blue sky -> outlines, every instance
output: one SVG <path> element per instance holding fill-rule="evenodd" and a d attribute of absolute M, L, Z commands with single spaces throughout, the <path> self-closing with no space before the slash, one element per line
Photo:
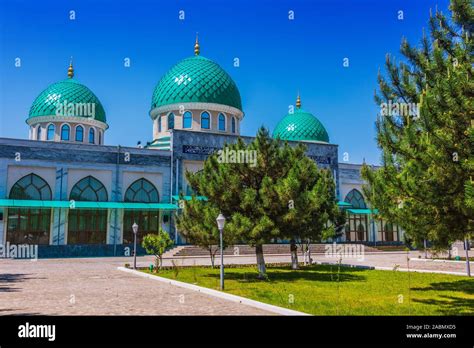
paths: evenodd
<path fill-rule="evenodd" d="M 94 91 L 104 105 L 110 127 L 106 134 L 106 144 L 132 146 L 140 139 L 142 143 L 152 140 L 152 124 L 148 114 L 153 90 L 162 75 L 177 62 L 193 54 L 195 33 L 199 32 L 202 55 L 217 62 L 233 77 L 241 93 L 245 115 L 240 134 L 253 136 L 262 124 L 272 130 L 294 102 L 299 89 L 304 108 L 319 118 L 328 131 L 331 143 L 339 144 L 340 162 L 347 151 L 351 163 L 361 162 L 364 157 L 368 163 L 379 163 L 380 155 L 376 145 L 374 123 L 377 111 L 373 98 L 378 68 L 383 70 L 386 52 L 398 56 L 401 38 L 405 35 L 411 43 L 418 43 L 428 19 L 430 8 L 448 9 L 448 0 L 318 0 L 308 1 L 242 0 L 236 1 L 200 0 L 159 1 L 145 0 L 124 1 L 100 0 L 39 1 L 7 0 L 0 2 L 0 137 L 26 138 L 29 130 L 25 122 L 30 107 L 36 96 L 50 84 L 65 78 L 70 56 L 74 57 L 76 78 Z M 131 58 L 131 68 L 124 68 L 124 57 Z M 76 11 L 76 20 L 69 20 L 69 10 Z M 16 68 L 14 64 L 17 57 L 21 57 L 22 67 Z M 240 68 L 232 66 L 235 57 L 240 58 Z M 185 21 L 178 19 L 180 9 L 185 11 Z M 404 11 L 404 20 L 397 20 L 398 10 Z M 349 68 L 343 68 L 343 60 L 349 57 Z M 287 19 L 289 10 L 294 11 L 294 20 Z"/>

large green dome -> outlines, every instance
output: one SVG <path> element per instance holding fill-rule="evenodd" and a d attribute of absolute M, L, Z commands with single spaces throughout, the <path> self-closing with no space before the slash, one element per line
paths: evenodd
<path fill-rule="evenodd" d="M 91 103 L 95 104 L 95 120 L 106 123 L 106 118 L 104 109 L 101 103 L 94 93 L 87 87 L 83 85 L 73 78 L 68 78 L 66 79 L 52 84 L 43 91 L 35 100 L 30 108 L 29 119 L 41 116 L 55 116 L 59 104 L 67 103 L 67 104 L 71 103 L 75 104 L 80 103 Z M 90 118 L 85 115 L 76 115 L 81 117 Z"/>
<path fill-rule="evenodd" d="M 170 69 L 155 87 L 152 98 L 152 109 L 166 105 L 191 102 L 210 103 L 220 104 L 233 107 L 242 111 L 241 97 L 238 89 L 235 83 L 229 75 L 216 63 L 202 56 L 197 55 L 183 60 Z"/>
<path fill-rule="evenodd" d="M 310 113 L 298 108 L 296 108 L 294 112 L 284 117 L 277 125 L 273 132 L 273 137 L 276 138 L 278 137 L 283 140 L 296 141 L 312 141 L 329 142 L 329 137 L 327 131 L 318 119 Z"/>

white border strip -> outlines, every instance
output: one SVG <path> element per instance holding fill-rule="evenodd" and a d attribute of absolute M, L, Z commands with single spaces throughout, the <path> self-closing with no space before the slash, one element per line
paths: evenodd
<path fill-rule="evenodd" d="M 410 261 L 430 262 L 436 262 L 449 263 L 453 263 L 466 264 L 466 263 L 465 259 L 464 261 L 460 260 L 460 261 L 453 260 L 435 259 L 416 258 L 410 258 Z M 469 263 L 474 263 L 474 259 L 470 259 Z"/>
<path fill-rule="evenodd" d="M 118 270 L 126 272 L 165 283 L 195 291 L 215 297 L 250 306 L 285 316 L 310 316 L 310 314 L 305 313 L 284 308 L 249 299 L 240 296 L 234 295 L 211 289 L 162 277 L 123 267 L 117 267 Z"/>
<path fill-rule="evenodd" d="M 467 278 L 467 274 L 463 272 L 443 271 L 433 270 L 413 269 L 411 267 L 409 271 L 407 268 L 397 268 L 397 271 L 409 272 L 428 273 L 446 274 L 462 276 L 466 276 Z M 394 269 L 390 267 L 385 267 L 377 266 L 373 268 L 376 270 L 391 270 L 393 271 Z"/>

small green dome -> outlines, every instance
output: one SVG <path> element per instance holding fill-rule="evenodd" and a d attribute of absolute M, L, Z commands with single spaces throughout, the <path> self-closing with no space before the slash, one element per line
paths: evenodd
<path fill-rule="evenodd" d="M 318 119 L 310 113 L 296 107 L 295 112 L 284 117 L 277 125 L 273 132 L 273 137 L 276 138 L 278 137 L 283 140 L 296 141 L 312 141 L 329 142 L 329 137 L 327 131 Z"/>
<path fill-rule="evenodd" d="M 41 116 L 55 116 L 59 104 L 70 103 L 76 104 L 81 103 L 90 103 L 90 105 L 95 104 L 95 114 L 94 119 L 106 123 L 106 118 L 104 109 L 101 103 L 94 93 L 87 87 L 78 82 L 72 78 L 67 78 L 67 79 L 54 83 L 45 89 L 35 100 L 30 108 L 29 119 Z M 89 116 L 80 114 L 75 116 L 89 118 Z"/>
<path fill-rule="evenodd" d="M 241 97 L 238 89 L 235 83 L 229 75 L 216 63 L 202 56 L 197 55 L 192 57 L 184 59 L 169 70 L 159 82 L 153 92 L 151 109 L 166 105 L 191 102 L 212 103 L 220 104 L 230 106 L 238 109 L 242 111 Z"/>

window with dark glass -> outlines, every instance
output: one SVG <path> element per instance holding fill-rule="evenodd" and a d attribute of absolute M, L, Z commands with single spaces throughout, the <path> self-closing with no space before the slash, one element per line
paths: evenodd
<path fill-rule="evenodd" d="M 224 116 L 221 112 L 219 115 L 218 121 L 219 125 L 218 127 L 220 131 L 225 131 L 226 129 L 226 125 L 225 114 Z"/>
<path fill-rule="evenodd" d="M 162 132 L 162 118 L 160 115 L 158 118 L 158 132 Z"/>
<path fill-rule="evenodd" d="M 183 116 L 183 128 L 189 129 L 192 128 L 192 113 L 190 111 L 186 111 Z"/>
<path fill-rule="evenodd" d="M 174 113 L 170 113 L 168 116 L 168 129 L 174 129 Z"/>
<path fill-rule="evenodd" d="M 210 114 L 207 112 L 203 112 L 201 115 L 201 128 L 204 129 L 210 129 Z"/>
<path fill-rule="evenodd" d="M 51 209 L 33 208 L 23 207 L 25 208 L 12 208 L 8 209 L 6 241 L 12 244 L 35 244 L 42 245 L 49 244 L 50 236 Z M 52 192 L 50 187 L 45 180 L 35 174 L 30 174 L 25 176 L 16 182 L 10 191 L 9 198 L 20 200 L 52 200 Z"/>
<path fill-rule="evenodd" d="M 52 124 L 50 124 L 47 129 L 47 140 L 54 140 L 55 128 L 56 127 Z"/>
<path fill-rule="evenodd" d="M 148 234 L 156 234 L 159 229 L 159 221 L 160 215 L 158 210 L 125 210 L 124 214 L 123 229 L 123 244 L 133 243 L 134 234 L 133 236 L 132 224 L 136 223 L 139 227 L 137 235 L 137 243 L 140 244 L 144 236 Z M 155 186 L 149 181 L 143 178 L 141 178 L 131 184 L 125 193 L 124 202 L 151 203 L 159 203 L 159 193 Z"/>
<path fill-rule="evenodd" d="M 68 218 L 68 229 L 67 240 L 68 244 L 105 244 L 107 231 L 107 209 L 90 209 L 70 208 Z M 70 195 L 70 200 L 77 201 L 108 201 L 108 196 L 107 191 L 102 183 L 92 176 L 88 176 L 76 183 L 72 189 Z"/>
<path fill-rule="evenodd" d="M 41 126 L 38 126 L 37 131 L 37 135 L 36 139 L 39 140 L 41 140 L 41 130 L 42 132 Z"/>
<path fill-rule="evenodd" d="M 70 137 L 70 129 L 69 125 L 63 125 L 61 128 L 61 140 L 69 141 Z"/>
<path fill-rule="evenodd" d="M 236 133 L 236 124 L 235 117 L 232 117 L 232 125 L 231 123 L 232 130 L 231 128 L 232 132 L 232 133 Z"/>
<path fill-rule="evenodd" d="M 89 143 L 94 144 L 95 142 L 95 132 L 93 128 L 90 128 L 89 131 Z"/>
<path fill-rule="evenodd" d="M 83 142 L 83 134 L 84 130 L 82 126 L 81 127 L 80 125 L 76 127 L 75 140 L 75 141 L 79 142 Z"/>

